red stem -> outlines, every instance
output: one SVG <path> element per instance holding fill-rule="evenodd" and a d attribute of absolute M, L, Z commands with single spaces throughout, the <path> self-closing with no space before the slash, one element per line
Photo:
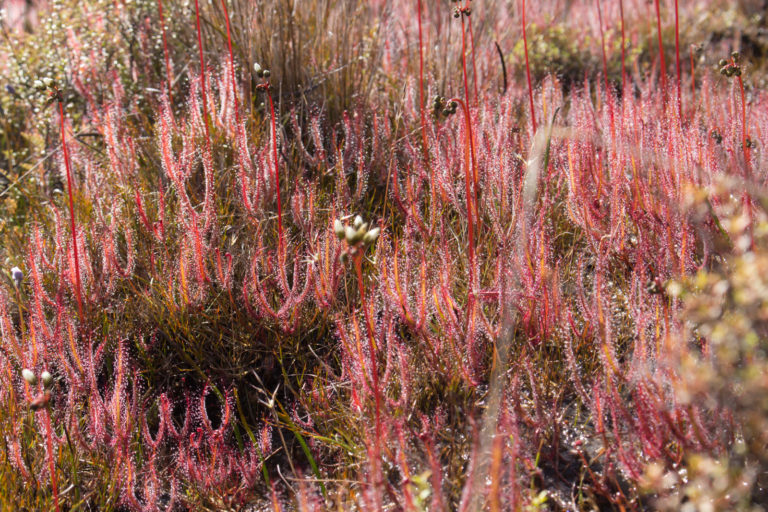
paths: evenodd
<path fill-rule="evenodd" d="M 534 107 L 533 95 L 531 81 L 527 42 L 526 29 L 525 0 L 522 0 L 522 30 L 525 55 L 526 73 L 529 96 L 533 134 L 535 134 L 537 130 L 536 119 Z"/>
<path fill-rule="evenodd" d="M 60 96 L 58 102 L 60 117 L 60 122 L 62 145 L 64 156 L 67 178 L 70 218 L 70 225 L 72 234 L 75 271 L 75 287 L 78 310 L 80 321 L 84 321 L 81 291 L 80 269 L 75 216 L 73 196 L 72 176 L 68 148 L 66 142 L 65 123 L 63 106 Z M 57 90 L 56 94 L 61 94 Z"/>
<path fill-rule="evenodd" d="M 205 128 L 206 142 L 210 148 L 210 133 L 209 133 L 206 92 L 206 87 L 205 74 L 206 74 L 203 50 L 200 21 L 199 8 L 199 1 L 195 0 L 196 24 L 201 72 L 201 94 L 203 113 L 203 119 Z"/>
<path fill-rule="evenodd" d="M 267 96 L 269 101 L 271 116 L 271 123 L 272 135 L 274 176 L 275 180 L 277 205 L 278 225 L 278 234 L 280 250 L 284 249 L 284 239 L 282 222 L 281 203 L 278 165 L 277 138 L 275 116 L 273 101 L 267 89 Z"/>
<path fill-rule="evenodd" d="M 172 70 L 170 65 L 169 54 L 166 36 L 165 22 L 164 21 L 162 0 L 158 0 L 159 16 L 161 26 L 163 43 L 165 64 L 167 77 L 167 83 L 169 102 L 173 103 L 172 92 Z"/>
<path fill-rule="evenodd" d="M 476 190 L 478 181 L 477 169 L 475 165 L 474 148 L 474 140 L 471 128 L 471 115 L 468 109 L 470 102 L 467 76 L 466 57 L 466 43 L 464 17 L 462 13 L 462 66 L 464 87 L 465 99 L 465 112 L 468 117 L 468 123 L 467 121 L 469 142 L 472 156 L 472 164 L 473 180 Z"/>
<path fill-rule="evenodd" d="M 420 105 L 420 115 L 422 139 L 423 149 L 425 156 L 428 155 L 428 149 L 426 125 L 426 119 L 424 105 L 423 66 L 424 68 L 423 57 L 422 20 L 421 13 L 422 8 L 421 4 L 421 0 L 418 0 L 417 5 L 418 12 L 417 14 L 419 41 L 419 83 Z"/>
<path fill-rule="evenodd" d="M 612 103 L 610 100 L 610 91 L 608 77 L 607 60 L 605 46 L 605 41 L 601 5 L 600 0 L 596 0 L 600 30 L 604 80 L 605 95 L 609 110 L 611 125 L 611 134 L 613 139 L 615 132 L 615 125 L 613 108 Z"/>
<path fill-rule="evenodd" d="M 751 174 L 750 169 L 750 153 L 747 145 L 748 133 L 746 118 L 745 94 L 742 77 L 740 75 L 737 77 L 740 89 L 742 112 L 742 143 L 745 159 L 745 163 L 747 168 L 747 172 Z M 735 60 L 732 60 L 734 66 L 736 65 Z"/>
<path fill-rule="evenodd" d="M 380 446 L 381 440 L 381 420 L 380 415 L 381 403 L 376 356 L 376 345 L 374 335 L 374 325 L 370 313 L 366 296 L 362 273 L 362 265 L 363 253 L 358 251 L 354 257 L 354 264 L 358 282 L 358 286 L 367 327 L 371 365 L 371 379 L 374 393 L 375 405 L 375 459 L 378 468 L 379 459 L 381 452 Z M 378 487 L 379 472 L 375 471 L 375 478 L 378 480 L 373 484 Z"/>
<path fill-rule="evenodd" d="M 473 211 L 476 207 L 477 202 L 476 195 L 476 186 L 473 190 L 471 177 L 475 164 L 474 145 L 472 141 L 471 120 L 469 110 L 465 102 L 458 98 L 454 98 L 448 101 L 455 101 L 461 105 L 465 116 L 467 135 L 469 139 L 469 153 L 471 160 L 471 169 L 466 157 L 467 152 L 465 147 L 465 184 L 467 200 L 468 229 L 469 245 L 468 249 L 469 261 L 469 299 L 468 303 L 471 304 L 473 298 L 475 281 L 474 270 L 475 252 Z"/>
<path fill-rule="evenodd" d="M 228 49 L 230 69 L 230 76 L 232 84 L 234 106 L 236 123 L 239 131 L 240 121 L 238 103 L 236 82 L 235 80 L 234 63 L 231 39 L 230 26 L 230 22 L 226 5 L 226 0 L 221 0 L 221 4 L 224 12 L 226 24 Z"/>
<path fill-rule="evenodd" d="M 662 92 L 665 103 L 666 101 L 666 68 L 662 38 L 660 13 L 659 0 L 655 0 L 655 9 L 657 21 L 657 29 L 658 41 L 660 56 L 660 73 Z"/>
<path fill-rule="evenodd" d="M 478 94 L 477 85 L 478 77 L 476 65 L 475 51 L 475 47 L 472 26 L 471 19 L 468 15 L 467 23 L 470 37 L 471 52 L 472 56 L 473 78 L 473 86 L 474 92 L 475 108 L 477 108 L 479 104 L 478 99 Z M 466 8 L 469 8 L 469 0 L 466 0 L 465 5 Z"/>
<path fill-rule="evenodd" d="M 625 86 L 625 78 L 626 74 L 625 69 L 625 26 L 624 21 L 623 0 L 619 0 L 620 17 L 621 37 L 621 67 L 622 89 L 623 93 Z"/>
<path fill-rule="evenodd" d="M 682 109 L 681 86 L 681 67 L 679 45 L 679 19 L 678 0 L 675 0 L 675 38 L 676 60 L 677 98 L 679 119 L 682 121 Z"/>
<path fill-rule="evenodd" d="M 691 82 L 692 102 L 695 111 L 696 100 L 695 102 L 695 79 L 694 56 L 694 48 L 692 45 L 690 48 L 690 54 L 691 76 Z"/>
<path fill-rule="evenodd" d="M 46 442 L 49 459 L 49 469 L 51 476 L 51 482 L 55 508 L 56 512 L 59 512 L 58 488 L 55 469 L 55 463 L 53 453 L 53 449 L 52 434 L 50 418 L 50 410 L 49 406 L 46 406 L 46 410 L 44 416 L 44 423 L 46 431 Z"/>

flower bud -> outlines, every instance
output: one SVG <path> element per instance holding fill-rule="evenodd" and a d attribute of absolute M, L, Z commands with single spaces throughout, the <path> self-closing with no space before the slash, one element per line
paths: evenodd
<path fill-rule="evenodd" d="M 254 70 L 254 71 L 257 75 L 261 76 L 260 73 L 264 70 L 258 62 L 254 62 L 253 66 Z"/>
<path fill-rule="evenodd" d="M 720 59 L 718 63 L 719 66 L 722 67 L 726 66 L 727 64 L 727 60 L 725 59 Z"/>
<path fill-rule="evenodd" d="M 11 270 L 11 276 L 14 281 L 15 285 L 17 288 L 20 286 L 23 279 L 23 272 L 17 267 L 13 267 Z"/>
<path fill-rule="evenodd" d="M 353 225 L 355 229 L 359 229 L 362 224 L 363 224 L 363 220 L 361 216 L 359 215 L 358 215 L 354 218 Z"/>
<path fill-rule="evenodd" d="M 49 389 L 52 386 L 53 382 L 53 377 L 51 373 L 47 371 L 43 371 L 41 375 L 41 380 L 45 389 Z"/>
<path fill-rule="evenodd" d="M 53 79 L 52 79 L 49 77 L 45 77 L 44 79 L 43 77 L 43 82 L 46 87 L 51 87 L 54 83 Z"/>
<path fill-rule="evenodd" d="M 42 81 L 38 79 L 33 82 L 33 87 L 36 89 L 41 91 L 45 89 L 45 85 Z"/>
<path fill-rule="evenodd" d="M 337 218 L 334 222 L 334 231 L 336 235 L 340 240 L 344 238 L 345 236 L 345 228 L 341 221 Z"/>
<path fill-rule="evenodd" d="M 347 226 L 345 230 L 345 237 L 349 245 L 354 245 L 361 241 L 365 233 L 355 229 L 349 226 Z"/>
<path fill-rule="evenodd" d="M 28 384 L 32 385 L 36 385 L 38 381 L 37 377 L 33 371 L 26 368 L 24 368 L 21 373 L 23 378 Z"/>
<path fill-rule="evenodd" d="M 367 232 L 364 237 L 363 240 L 366 245 L 370 245 L 374 243 L 377 239 L 380 233 L 380 228 L 376 227 Z"/>
<path fill-rule="evenodd" d="M 265 69 L 262 74 L 264 78 L 269 78 L 271 74 L 269 69 Z"/>

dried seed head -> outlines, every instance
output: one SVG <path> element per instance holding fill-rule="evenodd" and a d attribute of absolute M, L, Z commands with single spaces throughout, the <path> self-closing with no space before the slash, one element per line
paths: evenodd
<path fill-rule="evenodd" d="M 32 385 L 36 385 L 38 381 L 37 377 L 33 371 L 26 368 L 24 368 L 21 373 L 23 378 L 28 384 Z"/>

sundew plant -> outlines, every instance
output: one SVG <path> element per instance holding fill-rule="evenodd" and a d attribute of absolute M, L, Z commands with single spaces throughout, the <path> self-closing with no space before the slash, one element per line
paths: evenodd
<path fill-rule="evenodd" d="M 0 0 L 0 509 L 5 510 L 76 511 L 396 511 L 763 510 L 768 507 L 768 280 L 768 7 L 763 0 Z"/>

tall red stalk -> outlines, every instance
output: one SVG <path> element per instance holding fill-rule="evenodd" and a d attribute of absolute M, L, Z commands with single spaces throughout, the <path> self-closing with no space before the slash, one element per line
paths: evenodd
<path fill-rule="evenodd" d="M 661 24 L 659 0 L 654 0 L 655 10 L 657 21 L 657 29 L 660 63 L 660 74 L 662 93 L 665 103 L 666 101 L 666 68 L 661 29 Z"/>
<path fill-rule="evenodd" d="M 466 106 L 467 108 L 470 104 L 466 61 L 466 34 L 464 18 L 464 13 L 461 17 L 462 25 L 462 65 L 464 89 Z M 474 165 L 474 140 L 471 128 L 471 121 L 467 124 L 470 128 L 468 132 L 469 141 L 472 154 L 473 166 L 472 173 L 473 171 L 473 180 L 476 190 L 478 182 L 477 168 Z M 471 117 L 471 112 L 467 109 L 466 111 L 467 115 Z"/>
<path fill-rule="evenodd" d="M 426 119 L 424 104 L 424 77 L 423 46 L 422 23 L 421 13 L 422 9 L 421 0 L 418 0 L 417 5 L 417 14 L 419 43 L 419 88 L 420 110 L 421 133 L 422 137 L 423 150 L 426 158 L 428 154 Z"/>
<path fill-rule="evenodd" d="M 68 148 L 66 142 L 65 122 L 63 106 L 61 99 L 60 92 L 56 91 L 59 109 L 62 146 L 64 156 L 67 179 L 68 193 L 70 216 L 70 224 L 72 236 L 75 268 L 75 288 L 79 318 L 82 323 L 84 318 L 82 301 L 80 272 L 79 257 L 73 195 L 72 175 Z"/>
<path fill-rule="evenodd" d="M 200 20 L 199 5 L 199 1 L 195 0 L 196 26 L 198 42 L 200 66 L 201 68 L 201 94 L 203 113 L 203 121 L 205 128 L 206 142 L 210 148 L 209 120 L 207 110 L 206 87 L 206 82 L 205 77 L 206 73 L 202 41 Z"/>
<path fill-rule="evenodd" d="M 363 251 L 357 251 L 353 259 L 357 278 L 359 291 L 368 333 L 368 338 L 371 363 L 371 381 L 374 393 L 375 407 L 375 431 L 374 448 L 375 454 L 374 459 L 376 466 L 374 477 L 377 481 L 373 483 L 378 488 L 380 475 L 379 467 L 381 454 L 381 440 L 382 436 L 381 419 L 381 394 L 379 386 L 378 374 L 376 356 L 376 345 L 374 335 L 374 325 L 370 312 L 363 280 L 362 269 Z"/>
<path fill-rule="evenodd" d="M 54 500 L 55 511 L 59 512 L 60 509 L 59 504 L 58 487 L 55 468 L 55 463 L 53 451 L 53 436 L 50 418 L 50 406 L 47 405 L 44 412 L 44 423 L 46 434 L 46 448 L 48 452 L 49 468 L 51 480 L 52 492 Z"/>
<path fill-rule="evenodd" d="M 158 0 L 159 17 L 161 26 L 166 72 L 167 76 L 167 86 L 169 101 L 172 105 L 173 100 L 172 95 L 172 70 L 170 64 L 169 54 L 166 36 L 166 32 L 163 11 L 163 7 L 162 0 Z"/>
<path fill-rule="evenodd" d="M 267 95 L 270 107 L 272 139 L 273 161 L 275 185 L 276 189 L 277 210 L 278 224 L 278 236 L 280 253 L 282 253 L 284 249 L 284 239 L 281 208 L 281 200 L 278 165 L 277 140 L 275 114 L 273 102 L 268 89 L 267 91 Z"/>
<path fill-rule="evenodd" d="M 625 66 L 625 24 L 624 19 L 623 0 L 619 0 L 620 19 L 621 41 L 621 69 L 622 89 L 623 93 L 625 86 L 625 79 L 626 75 Z"/>
<path fill-rule="evenodd" d="M 534 107 L 529 61 L 527 40 L 526 31 L 526 7 L 525 0 L 522 0 L 522 31 L 525 55 L 526 75 L 528 88 L 533 134 L 537 132 L 536 117 Z"/>
<path fill-rule="evenodd" d="M 466 103 L 459 98 L 454 98 L 448 101 L 455 101 L 461 105 L 465 117 L 469 151 L 465 148 L 465 187 L 467 199 L 468 231 L 469 245 L 468 249 L 469 265 L 469 305 L 472 304 L 474 294 L 475 276 L 474 270 L 475 254 L 474 225 L 474 220 L 473 211 L 476 211 L 477 198 L 476 197 L 476 187 L 473 187 L 472 175 L 477 173 L 472 170 L 476 167 L 474 148 L 472 140 L 472 132 L 470 112 Z"/>
<path fill-rule="evenodd" d="M 695 98 L 696 94 L 695 87 L 695 78 L 694 55 L 694 49 L 693 44 L 690 48 L 690 55 L 691 77 L 691 82 L 692 102 L 694 110 L 695 110 L 696 103 Z"/>
<path fill-rule="evenodd" d="M 676 60 L 676 77 L 677 83 L 676 85 L 677 91 L 678 116 L 682 122 L 682 109 L 681 86 L 681 68 L 679 44 L 679 17 L 678 0 L 675 0 L 675 38 Z"/>
<path fill-rule="evenodd" d="M 600 30 L 601 40 L 602 58 L 604 78 L 605 97 L 608 104 L 611 126 L 611 134 L 613 139 L 615 133 L 615 124 L 613 108 L 610 98 L 610 90 L 608 78 L 607 58 L 606 54 L 603 22 L 601 6 L 600 0 L 596 0 Z"/>
<path fill-rule="evenodd" d="M 748 139 L 748 128 L 746 119 L 746 115 L 745 92 L 741 75 L 737 75 L 740 90 L 742 113 L 742 143 L 745 159 L 745 164 L 747 168 L 747 172 L 751 175 L 750 160 L 751 160 L 750 156 L 749 147 L 747 143 Z M 735 60 L 732 60 L 735 66 Z"/>
<path fill-rule="evenodd" d="M 477 86 L 478 76 L 476 64 L 475 50 L 475 46 L 473 33 L 472 26 L 471 17 L 468 16 L 467 22 L 470 38 L 470 42 L 472 58 L 473 76 L 473 86 L 474 92 L 475 108 L 477 108 L 479 104 L 478 97 L 478 91 Z M 469 9 L 469 0 L 466 0 L 465 4 L 465 8 Z"/>
<path fill-rule="evenodd" d="M 237 125 L 237 129 L 239 130 L 240 122 L 238 102 L 236 82 L 235 80 L 234 63 L 231 39 L 230 22 L 228 14 L 228 10 L 226 4 L 226 0 L 221 0 L 221 3 L 225 18 L 226 26 L 230 72 L 230 77 L 232 84 L 233 99 L 234 105 L 235 117 Z"/>

